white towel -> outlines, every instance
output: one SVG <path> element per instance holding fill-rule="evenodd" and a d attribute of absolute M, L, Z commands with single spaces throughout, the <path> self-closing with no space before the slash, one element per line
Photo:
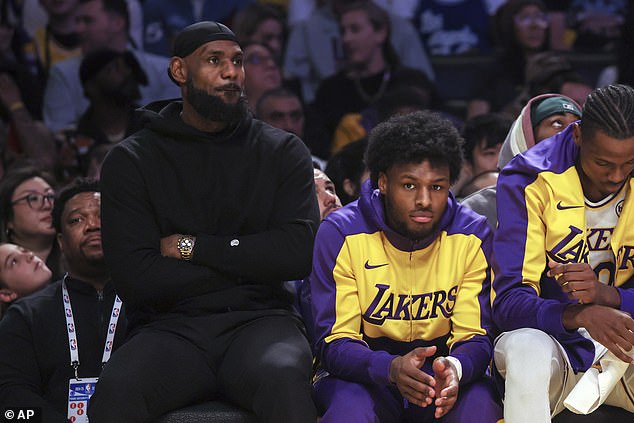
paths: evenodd
<path fill-rule="evenodd" d="M 593 367 L 587 370 L 564 401 L 564 406 L 574 413 L 581 414 L 589 414 L 596 410 L 607 398 L 616 384 L 623 376 L 630 364 L 623 361 L 615 356 L 611 352 L 607 352 L 599 361 L 601 366 L 601 372 L 596 368 Z M 634 348 L 630 351 L 625 353 L 634 358 Z"/>

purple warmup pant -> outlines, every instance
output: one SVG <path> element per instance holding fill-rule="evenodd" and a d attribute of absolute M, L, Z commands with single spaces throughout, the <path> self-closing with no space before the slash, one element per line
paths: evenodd
<path fill-rule="evenodd" d="M 458 400 L 451 411 L 438 421 L 434 419 L 435 406 L 421 407 L 406 403 L 395 386 L 364 385 L 327 376 L 316 382 L 314 386 L 314 397 L 318 412 L 321 417 L 320 423 L 373 423 L 410 422 L 423 423 L 439 421 L 445 423 L 494 423 L 503 418 L 503 410 L 490 380 L 485 378 L 465 386 L 460 386 Z"/>

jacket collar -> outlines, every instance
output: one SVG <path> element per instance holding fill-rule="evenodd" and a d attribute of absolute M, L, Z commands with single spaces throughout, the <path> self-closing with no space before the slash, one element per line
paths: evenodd
<path fill-rule="evenodd" d="M 85 281 L 71 277 L 67 272 L 63 279 L 69 291 L 77 292 L 84 295 L 97 296 L 97 290 L 89 283 Z M 115 288 L 111 281 L 108 281 L 101 293 L 105 296 L 115 292 Z"/>

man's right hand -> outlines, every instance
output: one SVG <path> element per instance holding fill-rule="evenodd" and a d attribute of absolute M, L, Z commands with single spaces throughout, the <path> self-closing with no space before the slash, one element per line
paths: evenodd
<path fill-rule="evenodd" d="M 426 359 L 434 355 L 436 351 L 436 346 L 429 347 L 420 347 L 416 348 L 405 355 L 393 359 L 390 365 L 390 381 L 396 385 L 402 396 L 411 403 L 424 407 L 432 404 L 435 394 L 435 381 L 433 377 L 420 370 Z"/>
<path fill-rule="evenodd" d="M 625 362 L 634 364 L 633 360 L 623 351 L 630 351 L 634 346 L 634 319 L 627 313 L 610 307 L 599 305 L 570 305 L 564 310 L 563 321 L 565 329 L 573 330 L 582 327 L 586 329 L 592 338 L 603 345 L 617 357 Z"/>

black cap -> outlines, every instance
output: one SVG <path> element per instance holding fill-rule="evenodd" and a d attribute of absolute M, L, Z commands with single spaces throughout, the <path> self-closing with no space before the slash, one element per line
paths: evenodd
<path fill-rule="evenodd" d="M 172 56 L 185 57 L 189 55 L 202 45 L 208 42 L 220 40 L 226 40 L 233 41 L 239 44 L 235 34 L 226 26 L 220 23 L 211 21 L 203 21 L 185 27 L 176 37 L 173 45 Z"/>
<path fill-rule="evenodd" d="M 194 52 L 200 46 L 208 42 L 220 40 L 226 40 L 233 41 L 239 44 L 235 35 L 228 27 L 220 23 L 211 21 L 201 21 L 185 27 L 176 37 L 173 44 L 172 56 L 184 58 Z M 175 84 L 179 85 L 177 81 L 174 79 L 168 65 L 167 73 L 170 78 Z"/>
<path fill-rule="evenodd" d="M 567 97 L 559 96 L 554 96 L 545 99 L 531 108 L 531 123 L 533 127 L 535 127 L 546 118 L 555 115 L 562 115 L 566 113 L 570 113 L 576 115 L 578 118 L 582 118 L 582 111 L 571 101 Z"/>
<path fill-rule="evenodd" d="M 79 71 L 80 79 L 82 85 L 95 77 L 100 70 L 116 59 L 123 58 L 125 62 L 130 68 L 138 83 L 142 85 L 147 85 L 148 81 L 147 76 L 135 57 L 130 51 L 120 52 L 106 48 L 87 53 L 82 59 Z"/>

